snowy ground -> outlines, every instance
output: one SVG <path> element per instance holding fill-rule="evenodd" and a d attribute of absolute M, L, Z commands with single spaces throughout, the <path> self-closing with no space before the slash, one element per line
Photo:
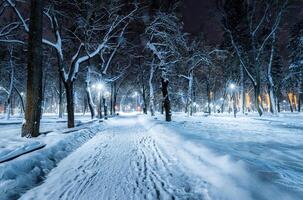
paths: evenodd
<path fill-rule="evenodd" d="M 45 139 L 44 135 L 38 138 L 29 140 L 25 138 L 20 137 L 21 133 L 21 129 L 23 118 L 19 117 L 13 117 L 9 120 L 4 120 L 4 116 L 0 116 L 0 161 L 2 156 L 21 147 L 29 146 L 33 143 L 47 143 L 51 142 L 49 138 Z M 53 115 L 47 115 L 43 117 L 41 123 L 40 132 L 45 134 L 51 132 L 60 132 L 66 130 L 67 123 L 65 118 L 59 119 Z M 77 115 L 76 118 L 76 124 L 86 123 L 90 120 L 90 116 L 81 116 Z"/>
<path fill-rule="evenodd" d="M 215 116 L 209 117 L 199 116 L 189 118 L 179 114 L 172 123 L 167 123 L 160 119 L 151 119 L 147 117 L 134 115 L 124 116 L 111 120 L 107 124 L 107 129 L 102 131 L 64 159 L 49 174 L 42 184 L 23 195 L 20 199 L 41 199 L 45 200 L 70 199 L 84 200 L 95 199 L 228 199 L 236 200 L 257 199 L 303 199 L 303 116 L 294 114 L 275 117 L 240 117 L 236 119 L 229 116 Z"/>
<path fill-rule="evenodd" d="M 66 129 L 66 120 L 59 120 L 55 117 L 47 116 L 43 118 L 41 126 L 42 135 L 37 138 L 21 138 L 20 133 L 22 119 L 18 118 L 10 120 L 0 120 L 0 200 L 10 200 L 15 199 L 23 192 L 33 187 L 43 179 L 44 175 L 48 173 L 61 160 L 74 150 L 93 137 L 98 132 L 104 129 L 104 125 L 99 123 L 96 121 L 90 121 L 90 117 L 78 117 L 78 127 L 71 129 Z M 35 148 L 40 147 L 40 149 L 26 154 L 25 153 L 35 149 Z"/>

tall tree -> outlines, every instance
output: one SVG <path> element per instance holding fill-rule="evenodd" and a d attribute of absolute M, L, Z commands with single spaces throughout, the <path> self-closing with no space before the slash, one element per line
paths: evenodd
<path fill-rule="evenodd" d="M 228 34 L 230 41 L 239 60 L 241 65 L 252 84 L 254 88 L 254 95 L 255 107 L 261 117 L 263 113 L 263 109 L 262 105 L 261 94 L 262 62 L 261 57 L 263 56 L 266 49 L 266 45 L 270 42 L 274 34 L 276 34 L 281 24 L 281 20 L 283 16 L 285 10 L 288 5 L 288 0 L 283 2 L 277 1 L 272 1 L 266 2 L 258 0 L 252 1 L 239 0 L 243 6 L 246 11 L 245 18 L 248 20 L 245 24 L 245 28 L 248 32 L 249 45 L 245 48 L 243 48 L 243 44 L 239 37 L 237 31 L 235 31 L 228 14 L 229 9 L 226 9 L 226 5 L 228 5 L 228 0 L 227 2 L 220 0 L 218 0 L 218 5 L 221 10 L 223 21 L 224 30 Z"/>
<path fill-rule="evenodd" d="M 301 105 L 303 102 L 303 20 L 301 20 L 293 26 L 290 35 L 289 44 L 288 48 L 290 53 L 289 56 L 290 69 L 293 76 L 297 79 L 298 85 L 299 100 L 298 105 L 298 111 L 300 112 L 302 107 Z"/>
<path fill-rule="evenodd" d="M 28 46 L 28 56 L 27 79 L 27 91 L 26 102 L 25 121 L 22 127 L 22 136 L 31 137 L 37 137 L 39 134 L 40 120 L 41 114 L 42 92 L 42 62 L 43 50 L 42 43 L 43 21 L 43 0 L 31 0 L 29 33 Z"/>

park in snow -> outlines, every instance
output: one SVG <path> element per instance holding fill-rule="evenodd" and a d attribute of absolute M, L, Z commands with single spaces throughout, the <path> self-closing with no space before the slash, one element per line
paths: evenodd
<path fill-rule="evenodd" d="M 31 141 L 19 138 L 16 130 L 20 125 L 1 122 L 1 159 L 15 151 L 21 152 L 25 150 L 21 148 L 34 146 L 39 143 L 46 144 L 43 148 L 0 164 L 0 186 L 1 200 L 15 199 L 19 197 L 24 200 L 29 199 L 84 199 L 212 199 L 302 199 L 303 195 L 302 153 L 303 149 L 303 116 L 299 114 L 284 113 L 274 117 L 269 115 L 261 118 L 255 115 L 234 117 L 229 114 L 209 116 L 203 114 L 190 117 L 178 112 L 171 122 L 165 122 L 160 114 L 155 117 L 151 117 L 136 113 L 126 113 L 103 122 L 95 121 L 89 121 L 87 117 L 79 117 L 83 124 L 67 133 L 61 123 L 50 116 L 42 120 L 42 129 L 47 133 Z"/>
<path fill-rule="evenodd" d="M 303 200 L 303 0 L 113 0 L 0 0 L 0 200 L 235 200 Z"/>

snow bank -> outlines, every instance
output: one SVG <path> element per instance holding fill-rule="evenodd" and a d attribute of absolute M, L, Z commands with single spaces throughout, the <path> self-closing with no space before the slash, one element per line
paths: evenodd
<path fill-rule="evenodd" d="M 161 120 L 156 120 L 152 123 L 145 117 L 141 117 L 141 123 L 146 125 L 153 135 L 157 135 L 157 142 L 162 149 L 167 154 L 173 154 L 174 159 L 182 164 L 187 174 L 204 181 L 194 183 L 197 193 L 203 193 L 205 199 L 243 199 L 247 200 L 252 199 L 299 199 L 300 192 L 292 190 L 285 185 L 276 182 L 288 181 L 287 177 L 282 176 L 284 173 L 283 168 L 286 167 L 289 175 L 298 173 L 287 165 L 291 163 L 282 162 L 282 158 L 277 156 L 271 151 L 263 157 L 266 152 L 275 147 L 269 144 L 267 149 L 266 144 L 270 141 L 280 141 L 280 143 L 289 143 L 300 140 L 299 133 L 296 129 L 289 129 L 288 126 L 295 119 L 287 120 L 284 116 L 283 124 L 276 122 L 280 118 L 270 120 L 270 127 L 266 118 L 256 119 L 247 118 L 237 119 L 226 117 L 190 117 L 176 116 L 173 122 L 167 123 Z M 262 154 L 254 154 L 260 145 L 263 147 Z M 298 149 L 294 146 L 291 150 L 298 153 Z M 294 183 L 295 186 L 300 185 L 300 181 Z M 292 158 L 289 154 L 287 159 L 291 160 Z M 275 174 L 283 174 L 275 178 Z M 251 140 L 256 141 L 252 145 Z M 245 145 L 244 149 L 240 148 Z M 276 164 L 277 168 L 273 169 Z M 297 126 L 302 124 L 297 123 Z"/>
<path fill-rule="evenodd" d="M 96 125 L 92 125 L 89 127 L 85 127 L 81 130 L 79 130 L 67 134 L 63 134 L 59 132 L 53 132 L 48 134 L 44 136 L 39 136 L 40 140 L 47 140 L 47 146 L 40 150 L 27 154 L 8 162 L 0 164 L 0 200 L 5 200 L 16 199 L 23 193 L 27 190 L 33 187 L 42 181 L 44 176 L 53 168 L 55 167 L 57 163 L 78 147 L 94 136 L 98 132 L 105 128 L 104 126 Z"/>

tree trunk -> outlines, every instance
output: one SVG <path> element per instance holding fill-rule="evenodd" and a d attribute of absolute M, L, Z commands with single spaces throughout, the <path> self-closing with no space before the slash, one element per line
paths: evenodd
<path fill-rule="evenodd" d="M 90 84 L 90 70 L 89 66 L 87 71 L 86 78 L 86 93 L 88 105 L 91 115 L 91 119 L 94 119 L 95 117 L 95 106 L 92 99 L 91 95 Z"/>
<path fill-rule="evenodd" d="M 245 95 L 244 80 L 244 68 L 242 64 L 240 64 L 240 96 L 241 108 L 243 115 L 245 112 Z"/>
<path fill-rule="evenodd" d="M 99 116 L 99 119 L 102 119 L 103 118 L 102 111 L 102 97 L 100 92 L 98 96 L 99 96 L 99 104 L 98 111 L 99 115 L 98 113 Z"/>
<path fill-rule="evenodd" d="M 293 106 L 292 102 L 291 95 L 286 95 L 288 96 L 288 100 L 290 108 L 290 111 L 293 112 Z"/>
<path fill-rule="evenodd" d="M 104 96 L 102 96 L 103 106 L 104 114 L 104 118 L 107 119 L 107 114 L 108 116 L 107 111 L 107 107 L 106 100 Z"/>
<path fill-rule="evenodd" d="M 72 81 L 68 80 L 68 81 L 64 83 L 66 94 L 67 111 L 68 117 L 68 128 L 73 128 L 74 126 L 74 101 L 73 86 L 74 86 Z"/>
<path fill-rule="evenodd" d="M 280 114 L 281 110 L 281 106 L 280 103 L 282 103 L 278 100 L 280 99 L 277 99 L 277 110 Z"/>
<path fill-rule="evenodd" d="M 46 111 L 46 100 L 44 96 L 46 88 L 46 69 L 43 73 L 43 77 L 42 90 L 42 104 L 41 113 L 41 117 L 39 118 L 42 118 L 42 113 L 45 113 Z"/>
<path fill-rule="evenodd" d="M 149 104 L 151 115 L 152 116 L 156 115 L 155 114 L 154 98 L 154 93 L 152 81 L 155 70 L 154 71 L 154 66 L 151 66 L 150 71 L 149 84 L 150 100 Z"/>
<path fill-rule="evenodd" d="M 110 97 L 110 115 L 113 115 L 113 97 L 114 89 L 113 84 L 115 83 L 111 83 L 110 88 L 111 88 Z"/>
<path fill-rule="evenodd" d="M 116 113 L 117 99 L 117 92 L 116 83 L 114 83 L 113 94 L 113 113 L 115 114 Z"/>
<path fill-rule="evenodd" d="M 41 112 L 42 94 L 42 78 L 43 74 L 42 65 L 42 58 L 43 54 L 42 41 L 43 19 L 43 0 L 31 0 L 30 18 L 28 46 L 28 53 L 27 86 L 27 94 L 25 118 L 25 122 L 22 127 L 22 136 L 31 137 L 36 137 L 39 135 L 40 121 Z"/>
<path fill-rule="evenodd" d="M 303 69 L 302 69 L 299 76 L 300 76 L 299 79 L 299 84 L 300 84 L 299 88 L 298 97 L 299 97 L 298 100 L 298 112 L 301 112 L 301 110 L 303 102 Z"/>
<path fill-rule="evenodd" d="M 12 57 L 12 53 L 11 51 L 13 50 L 10 50 L 10 65 L 11 69 L 10 78 L 10 84 L 8 92 L 7 105 L 6 116 L 6 120 L 9 120 L 11 112 L 12 108 L 11 110 L 12 97 L 12 93 L 14 86 L 14 68 L 12 60 L 13 59 Z"/>
<path fill-rule="evenodd" d="M 15 92 L 16 90 L 16 92 L 20 99 L 21 105 L 21 109 L 23 112 L 24 114 L 25 110 L 24 101 L 22 96 L 18 89 L 14 86 L 13 85 Z"/>
<path fill-rule="evenodd" d="M 142 88 L 142 92 L 143 106 L 143 113 L 146 114 L 147 114 L 147 107 L 146 94 L 146 90 L 145 85 L 143 82 Z"/>
<path fill-rule="evenodd" d="M 86 90 L 87 102 L 91 115 L 91 119 L 94 119 L 95 117 L 95 106 L 93 102 L 92 101 L 91 92 L 89 86 L 90 85 L 86 85 Z"/>
<path fill-rule="evenodd" d="M 254 90 L 255 96 L 254 101 L 255 99 L 255 107 L 260 117 L 261 115 L 262 117 L 263 112 L 262 103 L 260 100 L 261 96 L 260 91 L 260 85 L 258 82 L 257 85 L 254 86 Z"/>
<path fill-rule="evenodd" d="M 232 98 L 233 104 L 233 113 L 235 118 L 236 118 L 237 110 L 237 103 L 236 98 L 236 94 L 233 90 Z"/>
<path fill-rule="evenodd" d="M 209 81 L 207 81 L 207 87 L 206 85 L 207 94 L 207 98 L 208 106 L 207 104 L 208 111 L 207 111 L 210 116 L 211 113 L 211 105 L 210 107 L 211 101 L 211 96 L 210 92 L 211 94 L 210 90 Z"/>
<path fill-rule="evenodd" d="M 167 79 L 161 78 L 162 86 L 163 102 L 163 107 L 165 111 L 165 117 L 166 121 L 171 121 L 171 115 L 172 117 L 171 111 L 171 107 L 169 97 L 168 91 L 168 87 L 169 81 Z"/>
<path fill-rule="evenodd" d="M 193 94 L 193 71 L 191 70 L 189 74 L 188 85 L 188 91 L 187 98 L 186 107 L 186 111 L 188 114 L 188 115 L 192 116 L 193 112 L 193 104 L 192 100 Z"/>
<path fill-rule="evenodd" d="M 63 102 L 63 92 L 62 81 L 59 73 L 59 81 L 58 79 L 59 85 L 59 95 L 58 93 L 59 97 L 59 117 L 60 119 L 63 118 L 64 109 L 63 105 L 64 107 Z"/>
<path fill-rule="evenodd" d="M 275 98 L 276 100 L 274 89 L 274 82 L 272 76 L 272 66 L 274 54 L 275 35 L 276 34 L 273 34 L 273 39 L 271 49 L 270 60 L 268 66 L 267 73 L 268 85 L 270 104 L 270 111 L 272 114 L 276 114 L 276 107 Z"/>

